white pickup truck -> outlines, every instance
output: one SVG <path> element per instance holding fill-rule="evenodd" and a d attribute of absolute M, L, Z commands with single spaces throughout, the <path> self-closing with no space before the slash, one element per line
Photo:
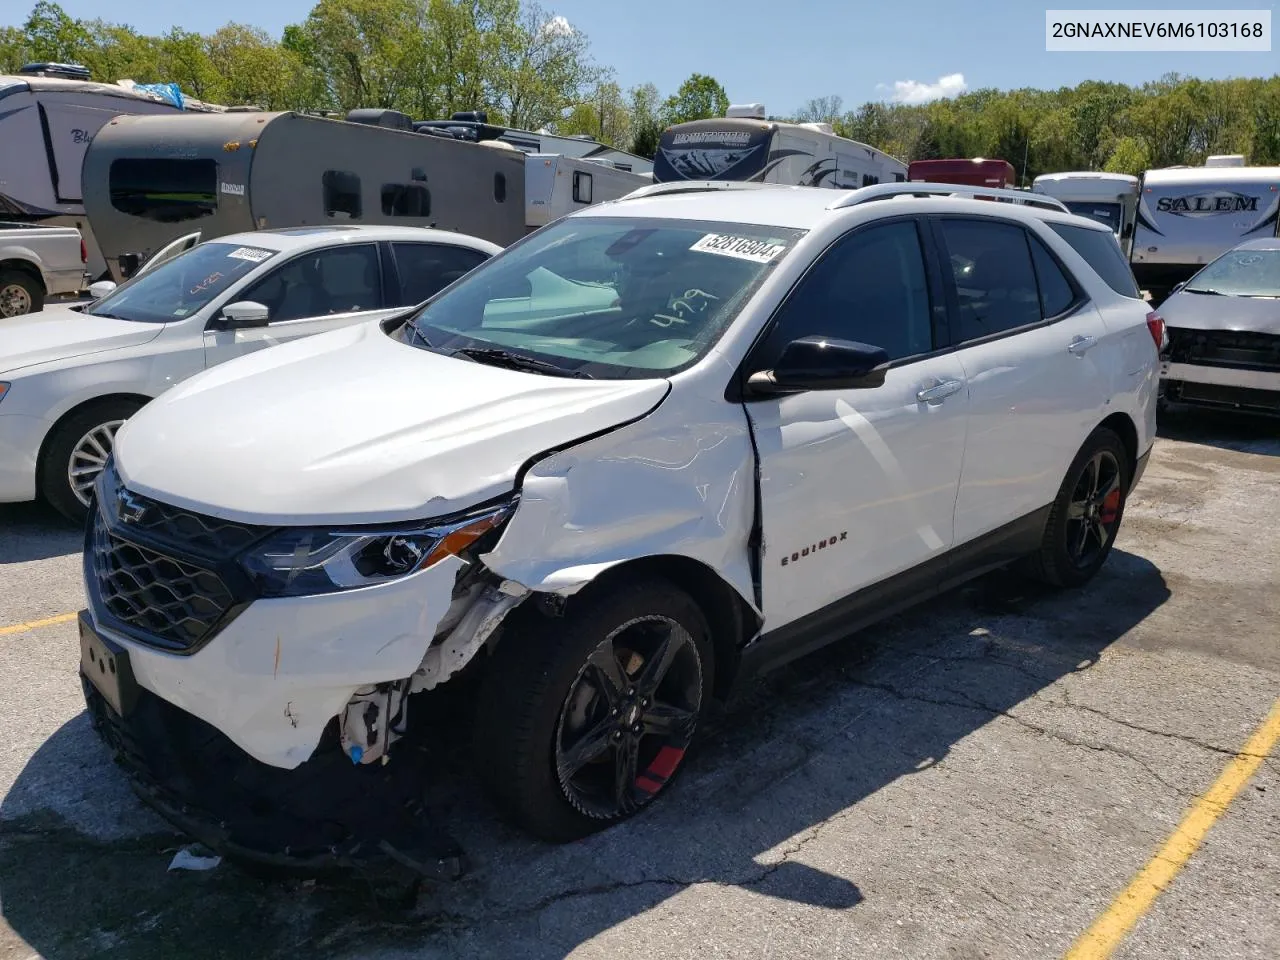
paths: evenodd
<path fill-rule="evenodd" d="M 44 226 L 12 222 L 0 222 L 0 320 L 42 310 L 45 297 L 76 293 L 87 284 L 87 251 L 79 230 L 74 227 Z"/>

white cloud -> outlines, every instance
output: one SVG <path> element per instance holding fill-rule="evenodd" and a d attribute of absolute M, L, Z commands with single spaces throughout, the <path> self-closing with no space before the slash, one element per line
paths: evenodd
<path fill-rule="evenodd" d="M 911 80 L 894 81 L 889 99 L 896 103 L 915 105 L 927 103 L 934 100 L 954 97 L 965 92 L 968 88 L 962 73 L 955 73 L 940 77 L 936 82 L 930 83 Z M 877 88 L 885 92 L 891 88 L 882 84 Z"/>
<path fill-rule="evenodd" d="M 542 27 L 542 31 L 545 35 L 552 36 L 572 36 L 575 32 L 574 28 L 564 16 L 556 15 L 546 22 Z"/>

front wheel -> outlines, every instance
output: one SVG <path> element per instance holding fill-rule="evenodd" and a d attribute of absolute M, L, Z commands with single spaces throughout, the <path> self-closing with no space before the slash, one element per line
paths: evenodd
<path fill-rule="evenodd" d="M 45 500 L 72 523 L 84 523 L 95 482 L 104 467 L 114 447 L 115 434 L 127 419 L 140 409 L 141 404 L 134 400 L 116 399 L 95 403 L 74 413 L 57 426 L 47 442 L 40 464 L 40 491 Z"/>
<path fill-rule="evenodd" d="M 638 813 L 671 784 L 688 750 L 712 688 L 712 651 L 705 617 L 692 598 L 664 580 L 649 580 L 586 599 L 563 619 L 547 620 L 537 631 L 505 637 L 490 662 L 480 698 L 476 729 L 477 768 L 494 798 L 516 822 L 535 835 L 557 843 L 576 839 Z"/>
<path fill-rule="evenodd" d="M 1129 456 L 1118 435 L 1108 428 L 1100 427 L 1090 435 L 1068 470 L 1053 505 L 1046 525 L 1040 550 L 1031 557 L 1031 572 L 1038 578 L 1054 586 L 1079 587 L 1093 578 L 1110 553 L 1121 522 L 1130 482 Z"/>

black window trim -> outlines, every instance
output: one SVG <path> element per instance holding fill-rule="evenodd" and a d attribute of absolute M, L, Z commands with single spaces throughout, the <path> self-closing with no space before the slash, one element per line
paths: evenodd
<path fill-rule="evenodd" d="M 445 243 L 439 240 L 398 239 L 381 241 L 379 247 L 385 246 L 384 257 L 384 303 L 390 303 L 392 299 L 399 299 L 403 288 L 399 263 L 394 250 L 396 244 L 404 244 L 416 246 L 437 247 L 474 253 L 480 260 L 472 270 L 494 257 L 482 251 L 464 244 Z M 427 300 L 414 303 L 402 304 L 394 309 L 416 308 L 432 300 L 453 284 L 449 284 L 432 294 Z"/>
<path fill-rule="evenodd" d="M 1051 317 L 968 340 L 960 340 L 959 303 L 955 293 L 955 282 L 947 249 L 941 230 L 941 221 L 954 221 L 982 222 L 1012 226 L 1022 231 L 1037 288 L 1037 299 L 1043 312 L 1039 276 L 1036 272 L 1028 234 L 1035 234 L 1025 224 L 997 216 L 984 216 L 980 214 L 966 213 L 962 214 L 928 214 L 940 268 L 944 278 L 944 289 L 952 334 L 949 348 L 938 352 L 945 353 L 986 344 L 1059 323 L 1077 314 L 1092 301 L 1072 272 L 1064 266 L 1054 250 L 1041 239 L 1037 237 L 1067 278 L 1077 297 L 1067 309 Z"/>
<path fill-rule="evenodd" d="M 763 345 L 781 313 L 816 267 L 839 245 L 861 233 L 882 226 L 908 222 L 914 224 L 924 263 L 928 291 L 930 320 L 934 341 L 934 350 L 890 361 L 887 368 L 894 369 L 953 352 L 950 311 L 943 299 L 944 289 L 938 248 L 927 223 L 927 216 L 920 214 L 902 214 L 858 224 L 835 238 L 815 257 L 788 289 L 757 333 L 726 387 L 725 400 L 735 403 L 756 402 L 779 397 L 757 397 L 747 391 L 745 385 L 751 374 L 764 367 L 759 365 Z"/>
<path fill-rule="evenodd" d="M 276 271 L 284 269 L 291 263 L 305 256 L 328 252 L 332 250 L 346 250 L 361 247 L 374 247 L 379 269 L 379 290 L 382 296 L 382 304 L 359 313 L 373 312 L 392 308 L 387 307 L 386 287 L 388 275 L 386 262 L 380 249 L 384 241 L 369 240 L 348 244 L 336 244 L 300 250 L 288 257 L 275 263 L 273 269 L 265 272 L 241 289 L 247 290 L 256 286 Z M 239 302 L 242 298 L 238 296 L 234 299 L 224 299 L 212 313 L 206 323 L 205 332 L 226 332 L 220 322 L 223 308 L 230 303 Z M 270 328 L 317 319 L 314 317 L 303 317 L 290 320 L 268 321 L 267 327 Z"/>

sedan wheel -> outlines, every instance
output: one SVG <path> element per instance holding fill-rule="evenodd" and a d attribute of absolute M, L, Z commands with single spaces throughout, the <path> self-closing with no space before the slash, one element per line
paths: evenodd
<path fill-rule="evenodd" d="M 114 446 L 115 435 L 125 420 L 117 419 L 96 426 L 81 437 L 72 450 L 67 469 L 67 478 L 70 489 L 81 505 L 87 508 L 91 500 L 94 484 L 105 466 Z"/>

